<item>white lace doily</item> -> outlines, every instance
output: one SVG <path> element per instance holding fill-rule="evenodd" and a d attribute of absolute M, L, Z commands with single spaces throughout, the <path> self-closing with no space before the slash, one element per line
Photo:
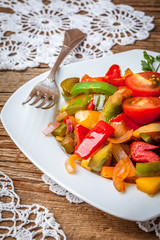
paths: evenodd
<path fill-rule="evenodd" d="M 50 178 L 45 174 L 43 174 L 42 179 L 45 183 L 49 185 L 49 190 L 57 194 L 57 195 L 64 196 L 65 196 L 70 203 L 81 203 L 84 201 L 82 200 L 76 196 L 66 190 L 58 184 L 53 180 Z"/>
<path fill-rule="evenodd" d="M 0 13 L 0 36 L 2 44 L 0 46 L 0 69 L 22 70 L 28 67 L 37 67 L 41 63 L 45 63 L 52 67 L 56 59 L 63 41 L 64 30 L 72 28 L 78 28 L 87 34 L 86 40 L 67 57 L 64 63 L 67 63 L 92 58 L 100 57 L 112 53 L 110 50 L 115 44 L 122 44 L 120 45 L 133 44 L 137 40 L 142 40 L 148 38 L 150 30 L 154 29 L 153 18 L 145 15 L 144 12 L 136 11 L 132 7 L 125 5 L 115 5 L 109 0 L 49 0 L 45 5 L 43 0 L 0 0 L 0 7 L 6 8 L 10 8 L 10 13 Z"/>
<path fill-rule="evenodd" d="M 56 221 L 52 213 L 50 213 L 48 209 L 42 206 L 36 204 L 30 205 L 21 205 L 19 196 L 14 192 L 14 188 L 12 180 L 6 175 L 0 171 L 0 227 L 0 238 L 1 240 L 5 239 L 9 237 L 18 240 L 29 240 L 38 239 L 35 237 L 41 236 L 42 240 L 48 237 L 52 237 L 54 239 L 59 240 L 66 239 L 64 232 L 60 229 L 60 225 Z M 8 222 L 13 224 L 7 224 L 11 227 L 5 225 Z"/>

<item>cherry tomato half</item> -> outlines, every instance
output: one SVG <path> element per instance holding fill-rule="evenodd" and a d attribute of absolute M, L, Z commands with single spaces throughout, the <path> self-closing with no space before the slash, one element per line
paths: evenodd
<path fill-rule="evenodd" d="M 160 96 L 160 73 L 150 72 L 143 72 L 141 73 L 133 74 L 126 77 L 125 80 L 125 84 L 127 88 L 131 89 L 133 93 L 132 96 L 153 96 L 157 97 Z"/>
<path fill-rule="evenodd" d="M 156 97 L 135 97 L 128 99 L 124 100 L 123 104 L 122 105 L 124 113 L 129 117 L 136 122 L 140 124 L 146 124 L 150 123 L 160 116 L 160 98 Z"/>

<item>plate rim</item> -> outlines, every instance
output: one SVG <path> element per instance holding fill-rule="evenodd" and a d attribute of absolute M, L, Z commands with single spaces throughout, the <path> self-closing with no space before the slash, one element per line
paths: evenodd
<path fill-rule="evenodd" d="M 32 163 L 44 173 L 48 175 L 51 179 L 55 180 L 57 183 L 63 187 L 68 191 L 72 193 L 83 200 L 84 201 L 100 210 L 117 217 L 123 219 L 131 221 L 146 221 L 158 216 L 159 215 L 158 213 L 153 215 L 153 216 L 146 218 L 142 218 L 138 220 L 136 219 L 126 217 L 122 217 L 122 216 L 116 213 L 109 210 L 107 210 L 107 211 L 101 208 L 92 202 L 91 202 L 83 196 L 79 195 L 80 194 L 71 189 L 60 181 L 52 176 L 49 172 L 45 171 L 45 172 L 39 164 L 33 160 L 29 153 L 26 152 L 21 145 L 22 144 L 17 143 L 17 141 L 12 134 L 12 133 L 9 132 L 4 119 L 3 117 L 5 110 L 5 109 L 9 103 L 16 94 L 19 91 L 27 85 L 27 83 L 28 83 L 34 80 L 40 76 L 42 76 L 51 71 L 49 70 L 33 78 L 24 84 L 15 91 L 8 99 L 4 105 L 1 111 L 0 117 L 2 124 L 6 131 L 9 136 L 16 145 L 24 154 Z M 127 52 L 140 51 L 146 51 L 150 53 L 154 53 L 159 54 L 158 52 L 140 49 L 132 49 L 134 50 L 125 51 L 111 55 L 112 56 L 119 55 Z M 64 65 L 60 68 L 70 65 L 81 64 L 81 60 L 80 62 L 76 62 L 65 65 Z M 99 58 L 95 58 L 97 59 L 89 59 L 82 62 L 91 62 L 99 59 Z M 100 59 L 105 58 L 107 58 L 111 57 L 107 55 L 102 57 Z"/>

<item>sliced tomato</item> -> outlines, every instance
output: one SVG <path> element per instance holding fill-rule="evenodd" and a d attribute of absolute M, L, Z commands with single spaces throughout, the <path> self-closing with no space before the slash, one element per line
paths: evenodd
<path fill-rule="evenodd" d="M 157 118 L 160 116 L 160 98 L 156 97 L 134 97 L 124 100 L 124 101 L 122 105 L 124 113 L 129 117 L 136 122 L 140 124 L 147 124 L 152 122 Z"/>
<path fill-rule="evenodd" d="M 160 73 L 150 72 L 144 72 L 140 73 L 134 74 L 127 76 L 126 76 L 125 80 L 125 84 L 127 88 L 131 89 L 133 93 L 132 92 L 132 96 L 156 96 L 156 97 L 160 96 Z"/>

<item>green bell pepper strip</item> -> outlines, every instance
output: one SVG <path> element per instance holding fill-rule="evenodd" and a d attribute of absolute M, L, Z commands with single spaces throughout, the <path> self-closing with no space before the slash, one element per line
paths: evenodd
<path fill-rule="evenodd" d="M 160 176 L 160 161 L 156 162 L 142 163 L 136 163 L 136 173 L 137 177 L 147 177 Z"/>
<path fill-rule="evenodd" d="M 121 93 L 117 92 L 116 92 L 111 96 L 109 97 L 104 106 L 100 116 L 100 120 L 102 120 L 110 124 L 110 121 L 116 117 L 116 116 L 122 112 L 122 103 L 123 97 Z"/>
<path fill-rule="evenodd" d="M 66 111 L 68 115 L 74 115 L 77 111 L 82 110 L 88 109 L 87 108 L 87 107 L 92 97 L 88 95 L 89 96 L 85 95 L 82 95 L 84 96 L 79 96 L 72 100 L 65 109 L 65 111 Z"/>
<path fill-rule="evenodd" d="M 75 84 L 71 90 L 70 94 L 76 97 L 78 95 L 83 93 L 84 94 L 89 94 L 96 93 L 108 95 L 110 96 L 110 95 L 114 94 L 114 93 L 117 89 L 118 88 L 114 86 L 105 82 L 82 82 Z"/>
<path fill-rule="evenodd" d="M 101 169 L 104 164 L 104 163 L 108 161 L 109 162 L 111 161 L 112 153 L 112 143 L 108 143 L 110 144 L 106 145 L 97 152 L 92 156 L 88 166 L 89 167 L 93 170 L 97 172 L 100 172 Z"/>
<path fill-rule="evenodd" d="M 64 122 L 60 122 L 60 125 L 54 130 L 53 130 L 51 134 L 56 137 L 57 136 L 64 137 L 66 134 L 67 126 Z"/>

